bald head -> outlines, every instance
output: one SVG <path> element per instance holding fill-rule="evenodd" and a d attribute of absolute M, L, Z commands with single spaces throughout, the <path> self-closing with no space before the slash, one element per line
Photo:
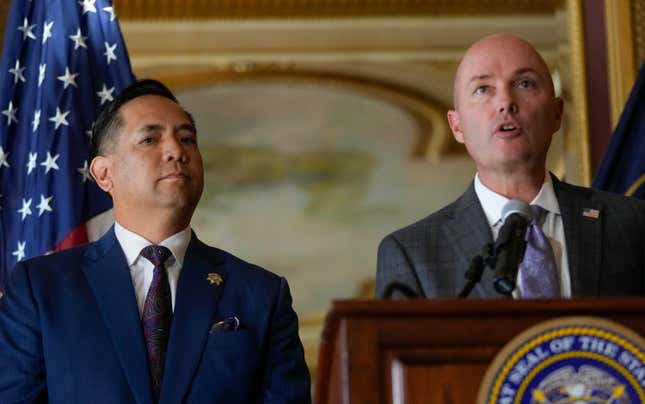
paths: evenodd
<path fill-rule="evenodd" d="M 454 108 L 458 109 L 460 94 L 467 85 L 472 81 L 487 75 L 486 66 L 497 63 L 504 63 L 509 60 L 521 60 L 522 62 L 518 69 L 531 70 L 550 84 L 550 90 L 554 94 L 553 84 L 549 70 L 544 60 L 531 44 L 521 38 L 505 34 L 496 34 L 482 38 L 471 45 L 462 58 L 457 68 L 454 83 Z"/>

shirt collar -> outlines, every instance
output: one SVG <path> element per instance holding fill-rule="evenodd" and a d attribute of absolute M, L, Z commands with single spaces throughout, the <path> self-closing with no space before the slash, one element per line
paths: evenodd
<path fill-rule="evenodd" d="M 498 223 L 501 219 L 501 213 L 504 206 L 509 199 L 504 196 L 497 193 L 485 186 L 480 180 L 478 174 L 475 174 L 474 185 L 475 191 L 482 207 L 489 225 L 492 227 Z M 538 205 L 548 211 L 559 215 L 560 211 L 550 174 L 547 171 L 544 182 L 538 193 L 530 204 L 533 205 Z"/>
<path fill-rule="evenodd" d="M 560 210 L 550 174 L 547 172 L 545 176 L 545 180 L 540 190 L 536 196 L 530 204 L 533 205 L 538 205 L 547 211 L 555 214 L 560 215 Z"/>
<path fill-rule="evenodd" d="M 117 239 L 125 255 L 129 267 L 132 266 L 138 258 L 142 249 L 149 245 L 154 244 L 140 235 L 129 230 L 124 227 L 115 221 L 114 231 Z M 183 262 L 187 248 L 191 238 L 191 231 L 190 227 L 186 227 L 185 229 L 175 234 L 160 242 L 159 245 L 165 246 L 171 251 L 174 258 L 179 265 L 183 267 Z"/>

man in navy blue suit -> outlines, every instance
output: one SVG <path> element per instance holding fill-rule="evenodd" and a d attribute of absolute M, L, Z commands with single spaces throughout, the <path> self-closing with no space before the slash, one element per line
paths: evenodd
<path fill-rule="evenodd" d="M 5 297 L 0 300 L 0 403 L 169 403 L 310 403 L 310 381 L 298 332 L 298 325 L 286 280 L 223 251 L 203 244 L 190 229 L 190 220 L 203 190 L 203 167 L 193 118 L 180 106 L 172 93 L 158 81 L 142 80 L 128 87 L 102 111 L 94 127 L 91 173 L 97 184 L 113 198 L 115 224 L 99 241 L 55 254 L 19 262 L 13 271 Z"/>

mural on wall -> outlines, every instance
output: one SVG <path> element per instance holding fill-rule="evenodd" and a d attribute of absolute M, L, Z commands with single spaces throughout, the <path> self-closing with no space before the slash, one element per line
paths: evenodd
<path fill-rule="evenodd" d="M 357 296 L 362 285 L 374 279 L 378 242 L 388 233 L 428 214 L 457 197 L 467 186 L 474 172 L 473 165 L 463 153 L 445 157 L 438 166 L 411 155 L 420 132 L 415 118 L 403 109 L 384 100 L 344 88 L 313 82 L 291 82 L 284 80 L 231 82 L 180 91 L 179 100 L 195 117 L 205 166 L 205 192 L 193 221 L 193 227 L 202 239 L 288 278 L 294 299 L 294 305 L 301 318 L 326 311 L 331 300 Z"/>

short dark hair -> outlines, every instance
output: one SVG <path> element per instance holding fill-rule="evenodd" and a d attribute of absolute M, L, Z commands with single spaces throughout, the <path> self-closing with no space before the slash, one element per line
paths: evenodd
<path fill-rule="evenodd" d="M 156 95 L 168 98 L 179 105 L 178 101 L 172 92 L 162 83 L 156 80 L 150 79 L 143 79 L 136 81 L 122 91 L 101 110 L 93 126 L 90 151 L 90 160 L 97 156 L 105 153 L 105 148 L 107 144 L 114 140 L 123 123 L 118 110 L 126 103 L 136 98 L 147 95 Z M 184 110 L 191 124 L 195 125 L 194 120 L 190 113 Z"/>

